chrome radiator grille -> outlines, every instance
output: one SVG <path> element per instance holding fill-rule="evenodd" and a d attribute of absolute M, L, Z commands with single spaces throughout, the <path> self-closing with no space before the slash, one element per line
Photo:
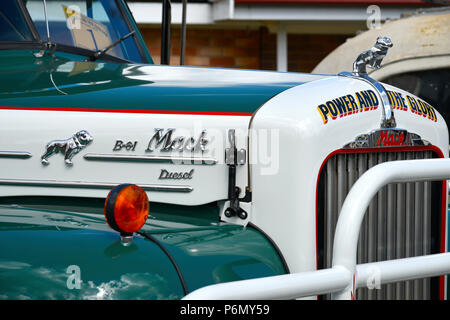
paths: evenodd
<path fill-rule="evenodd" d="M 357 260 L 358 264 L 402 258 L 435 253 L 439 252 L 440 221 L 441 207 L 441 182 L 418 182 L 414 183 L 389 184 L 378 192 L 371 202 L 362 225 L 359 239 Z M 330 158 L 323 167 L 319 180 L 318 197 L 318 255 L 319 268 L 331 268 L 332 250 L 335 230 L 338 216 L 346 196 L 352 186 L 361 175 L 370 168 L 382 162 L 409 159 L 423 159 L 435 157 L 433 151 L 407 151 L 401 152 L 353 153 L 338 154 Z M 438 278 L 409 281 L 379 286 L 375 274 L 372 285 L 380 289 L 358 289 L 356 293 L 356 299 L 425 299 L 438 298 L 439 290 L 439 282 Z"/>

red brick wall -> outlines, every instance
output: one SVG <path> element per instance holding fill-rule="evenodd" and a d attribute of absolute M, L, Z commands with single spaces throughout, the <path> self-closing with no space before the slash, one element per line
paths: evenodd
<path fill-rule="evenodd" d="M 224 30 L 190 29 L 188 28 L 186 34 L 186 41 L 185 64 L 196 66 L 208 66 L 234 68 L 242 68 L 259 69 L 259 31 L 235 30 Z M 142 33 L 155 63 L 160 63 L 160 57 L 161 33 L 159 29 L 141 28 Z M 172 28 L 171 45 L 171 64 L 179 64 L 180 60 L 180 29 Z"/>
<path fill-rule="evenodd" d="M 329 35 L 307 34 L 288 34 L 288 71 L 295 72 L 311 72 L 317 64 L 331 52 L 341 44 L 345 42 L 345 40 L 352 35 Z M 267 70 L 276 70 L 276 34 L 268 32 L 267 28 L 261 28 L 260 31 L 261 47 L 260 62 L 260 69 Z"/>
<path fill-rule="evenodd" d="M 186 53 L 185 64 L 193 66 L 206 66 L 232 68 L 276 70 L 276 34 L 269 33 L 267 28 L 262 28 L 255 30 L 227 29 L 196 29 L 188 26 L 186 36 Z M 326 55 L 343 42 L 349 36 L 335 35 L 310 35 L 288 34 L 288 70 L 298 72 L 310 72 Z M 159 28 L 140 28 L 155 63 L 160 64 L 160 55 L 161 33 Z M 180 61 L 180 29 L 172 27 L 171 46 L 171 64 L 178 65 Z"/>
<path fill-rule="evenodd" d="M 311 72 L 317 64 L 339 45 L 345 42 L 349 35 L 334 35 L 294 34 L 288 34 L 288 71 Z M 355 58 L 358 53 L 359 52 L 355 52 Z M 352 65 L 347 67 L 351 69 Z"/>

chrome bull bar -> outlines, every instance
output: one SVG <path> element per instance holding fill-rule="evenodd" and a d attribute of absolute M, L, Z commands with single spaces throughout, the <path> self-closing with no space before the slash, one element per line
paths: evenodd
<path fill-rule="evenodd" d="M 237 281 L 207 286 L 196 290 L 183 298 L 187 300 L 218 299 L 246 300 L 259 299 L 292 299 L 330 293 L 332 298 L 338 300 L 349 300 L 355 298 L 355 289 L 361 287 L 369 287 L 377 281 L 382 284 L 450 274 L 450 253 L 445 253 L 371 263 L 357 265 L 357 248 L 360 229 L 367 208 L 371 200 L 380 189 L 390 183 L 450 180 L 450 159 L 426 159 L 424 160 L 407 160 L 388 162 L 377 165 L 365 172 L 355 183 L 346 197 L 339 216 L 334 239 L 332 267 L 328 269 L 254 279 Z"/>

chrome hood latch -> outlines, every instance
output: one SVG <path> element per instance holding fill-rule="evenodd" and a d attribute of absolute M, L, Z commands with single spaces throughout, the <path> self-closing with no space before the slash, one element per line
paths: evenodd
<path fill-rule="evenodd" d="M 237 216 L 244 220 L 248 218 L 248 214 L 245 210 L 240 207 L 240 202 L 251 202 L 251 193 L 247 187 L 246 192 L 244 198 L 238 198 L 241 191 L 239 187 L 236 184 L 236 167 L 239 165 L 244 165 L 246 162 L 246 149 L 237 150 L 236 145 L 235 129 L 230 129 L 228 132 L 228 137 L 230 145 L 230 148 L 227 148 L 225 152 L 225 162 L 229 168 L 228 173 L 229 178 L 228 181 L 228 199 L 230 202 L 230 206 L 226 209 L 224 213 L 227 218 Z"/>

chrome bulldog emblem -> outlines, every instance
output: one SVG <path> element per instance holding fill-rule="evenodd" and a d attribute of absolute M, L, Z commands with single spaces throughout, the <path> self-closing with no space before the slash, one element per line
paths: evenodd
<path fill-rule="evenodd" d="M 372 48 L 361 53 L 356 59 L 353 65 L 353 74 L 359 76 L 367 74 L 366 65 L 374 69 L 378 69 L 381 67 L 381 63 L 383 59 L 386 55 L 388 51 L 393 45 L 391 39 L 387 37 L 378 37 L 375 44 Z"/>
<path fill-rule="evenodd" d="M 45 153 L 41 157 L 41 162 L 44 166 L 49 164 L 48 158 L 52 155 L 60 152 L 64 154 L 64 160 L 66 164 L 70 166 L 73 165 L 72 160 L 73 157 L 90 143 L 93 141 L 93 137 L 85 130 L 81 130 L 73 135 L 71 138 L 64 140 L 54 140 L 50 142 L 46 145 L 46 149 Z"/>

